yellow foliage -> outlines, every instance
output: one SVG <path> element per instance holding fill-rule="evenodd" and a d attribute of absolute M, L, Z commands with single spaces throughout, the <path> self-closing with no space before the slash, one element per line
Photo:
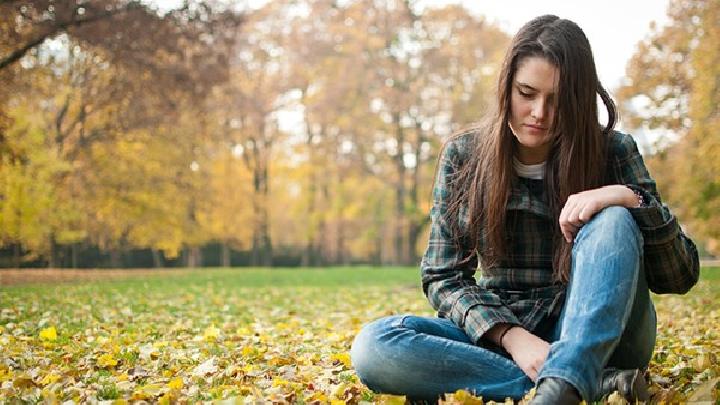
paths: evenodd
<path fill-rule="evenodd" d="M 46 385 L 54 383 L 60 379 L 61 377 L 56 374 L 52 373 L 47 375 L 41 380 L 41 385 L 45 386 Z"/>
<path fill-rule="evenodd" d="M 217 340 L 218 336 L 219 336 L 220 330 L 213 325 L 209 326 L 211 327 L 206 328 L 204 332 L 204 336 L 203 336 L 206 341 L 213 341 Z"/>
<path fill-rule="evenodd" d="M 168 383 L 168 387 L 172 390 L 179 390 L 183 388 L 184 382 L 183 384 L 183 379 L 179 377 L 173 379 L 169 382 Z"/>
<path fill-rule="evenodd" d="M 112 354 L 110 353 L 105 353 L 99 357 L 97 361 L 97 365 L 101 367 L 114 367 L 118 364 L 118 360 L 114 358 Z"/>
<path fill-rule="evenodd" d="M 46 328 L 41 330 L 39 334 L 40 339 L 44 340 L 45 341 L 56 341 L 57 339 L 57 332 L 55 326 L 50 326 L 52 327 Z"/>
<path fill-rule="evenodd" d="M 249 346 L 244 346 L 241 352 L 243 356 L 244 357 L 248 357 L 254 354 L 255 353 L 255 349 Z"/>
<path fill-rule="evenodd" d="M 348 369 L 352 367 L 350 355 L 347 353 L 336 353 L 331 356 L 331 361 L 336 361 L 341 363 Z"/>

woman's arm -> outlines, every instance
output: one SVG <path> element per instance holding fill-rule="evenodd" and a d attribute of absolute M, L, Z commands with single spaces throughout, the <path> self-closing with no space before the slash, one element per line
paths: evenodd
<path fill-rule="evenodd" d="M 618 138 L 619 142 L 613 142 L 615 153 L 612 162 L 617 183 L 623 184 L 642 195 L 644 203 L 642 207 L 629 209 L 643 234 L 644 242 L 644 249 L 643 253 L 645 272 L 650 289 L 656 293 L 670 293 L 685 294 L 699 279 L 699 261 L 697 249 L 693 241 L 684 234 L 676 218 L 662 202 L 656 188 L 656 183 L 649 174 L 635 142 L 631 136 L 617 132 L 613 135 Z"/>
<path fill-rule="evenodd" d="M 677 221 L 668 208 L 663 204 L 657 191 L 655 182 L 650 176 L 642 158 L 632 137 L 621 133 L 615 133 L 611 143 L 609 162 L 615 184 L 575 194 L 569 197 L 561 212 L 559 223 L 562 232 L 568 243 L 572 241 L 580 227 L 605 207 L 614 205 L 627 207 L 644 236 L 643 256 L 645 272 L 650 289 L 657 293 L 685 293 L 697 282 L 699 275 L 699 262 L 697 250 L 693 242 L 684 234 Z"/>
<path fill-rule="evenodd" d="M 474 277 L 478 263 L 477 255 L 472 247 L 465 245 L 459 246 L 455 245 L 450 227 L 445 218 L 450 194 L 450 182 L 463 160 L 462 155 L 467 153 L 467 139 L 462 137 L 447 143 L 439 160 L 433 195 L 433 206 L 431 210 L 431 230 L 428 245 L 421 264 L 422 281 L 423 291 L 433 308 L 438 311 L 438 316 L 450 319 L 468 335 L 476 345 L 492 327 L 502 323 L 520 325 L 519 321 L 508 307 L 503 304 L 497 295 L 477 285 Z"/>

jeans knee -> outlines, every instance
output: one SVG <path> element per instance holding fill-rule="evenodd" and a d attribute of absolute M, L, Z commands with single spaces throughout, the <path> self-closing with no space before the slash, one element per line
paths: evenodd
<path fill-rule="evenodd" d="M 609 206 L 599 212 L 586 224 L 580 230 L 576 240 L 576 244 L 583 240 L 590 239 L 594 241 L 605 240 L 611 243 L 622 244 L 633 242 L 638 247 L 642 246 L 642 235 L 638 226 L 629 210 L 627 208 L 619 206 Z"/>
<path fill-rule="evenodd" d="M 354 339 L 350 351 L 351 361 L 356 373 L 362 382 L 369 386 L 367 381 L 371 380 L 377 368 L 382 366 L 385 356 L 383 353 L 382 341 L 379 337 L 394 328 L 400 326 L 404 316 L 395 315 L 377 319 L 363 326 Z"/>

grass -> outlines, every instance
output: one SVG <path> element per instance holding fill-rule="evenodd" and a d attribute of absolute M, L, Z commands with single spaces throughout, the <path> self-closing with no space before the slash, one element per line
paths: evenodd
<path fill-rule="evenodd" d="M 720 280 L 720 267 L 707 267 L 701 269 L 701 275 L 700 279 L 706 281 L 716 281 Z"/>
<path fill-rule="evenodd" d="M 314 269 L 206 269 L 163 275 L 71 284 L 27 284 L 0 288 L 0 397 L 23 402 L 75 400 L 81 402 L 115 398 L 164 402 L 227 399 L 306 403 L 340 401 L 355 403 L 361 400 L 392 403 L 394 398 L 374 395 L 356 379 L 347 355 L 352 340 L 364 323 L 389 314 L 404 313 L 432 316 L 434 312 L 421 293 L 418 268 L 382 268 L 354 267 Z M 658 312 L 658 345 L 651 367 L 654 399 L 675 402 L 698 398 L 698 392 L 718 381 L 720 339 L 717 331 L 720 315 L 714 305 L 720 297 L 720 268 L 703 268 L 700 284 L 685 296 L 654 296 Z M 717 400 L 717 391 L 709 387 L 710 400 Z M 47 338 L 50 327 L 57 331 L 57 338 Z"/>

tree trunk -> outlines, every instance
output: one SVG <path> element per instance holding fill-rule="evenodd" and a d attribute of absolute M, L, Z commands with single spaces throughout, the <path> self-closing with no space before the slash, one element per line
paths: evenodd
<path fill-rule="evenodd" d="M 187 249 L 187 259 L 186 266 L 189 268 L 196 268 L 202 266 L 202 256 L 200 248 L 197 246 L 192 246 Z"/>
<path fill-rule="evenodd" d="M 405 174 L 406 170 L 404 162 L 404 153 L 403 149 L 405 141 L 405 134 L 400 122 L 400 117 L 399 113 L 394 113 L 393 118 L 396 132 L 397 152 L 394 159 L 397 175 L 397 180 L 395 190 L 396 197 L 395 212 L 395 220 L 396 225 L 394 241 L 395 251 L 395 257 L 394 264 L 406 264 L 407 258 L 405 244 L 405 196 L 406 192 L 405 187 Z"/>
<path fill-rule="evenodd" d="M 122 267 L 122 259 L 120 250 L 117 248 L 112 248 L 110 251 L 110 266 L 113 268 L 118 268 Z"/>
<path fill-rule="evenodd" d="M 78 247 L 79 243 L 76 242 L 71 245 L 71 268 L 76 269 L 78 266 Z"/>
<path fill-rule="evenodd" d="M 18 243 L 13 244 L 13 259 L 14 267 L 19 269 L 21 266 L 22 247 L 21 242 L 16 242 Z"/>
<path fill-rule="evenodd" d="M 225 268 L 231 267 L 231 252 L 227 242 L 223 242 L 221 246 L 221 266 Z"/>
<path fill-rule="evenodd" d="M 413 212 L 409 219 L 408 234 L 408 258 L 410 263 L 415 265 L 419 263 L 420 259 L 417 253 L 416 247 L 422 228 L 429 220 L 427 213 L 420 213 L 418 208 L 420 205 L 418 189 L 419 189 L 421 167 L 421 151 L 422 145 L 425 140 L 423 131 L 419 120 L 415 126 L 416 135 L 414 149 L 416 163 L 411 174 L 412 181 L 409 193 L 410 202 L 413 208 Z"/>
<path fill-rule="evenodd" d="M 160 268 L 164 267 L 164 262 L 163 257 L 161 253 L 158 249 L 151 249 L 153 261 L 153 266 L 156 268 Z"/>
<path fill-rule="evenodd" d="M 51 233 L 49 237 L 49 251 L 48 264 L 48 268 L 56 268 L 58 263 L 57 262 L 57 251 L 58 247 L 54 236 L 54 233 Z"/>
<path fill-rule="evenodd" d="M 268 205 L 269 197 L 268 160 L 266 154 L 259 151 L 255 148 L 253 149 L 255 156 L 255 164 L 253 168 L 253 183 L 255 195 L 253 200 L 255 217 L 253 236 L 253 245 L 251 259 L 251 264 L 255 266 L 272 266 L 272 252 L 271 239 L 269 231 L 269 212 Z"/>

